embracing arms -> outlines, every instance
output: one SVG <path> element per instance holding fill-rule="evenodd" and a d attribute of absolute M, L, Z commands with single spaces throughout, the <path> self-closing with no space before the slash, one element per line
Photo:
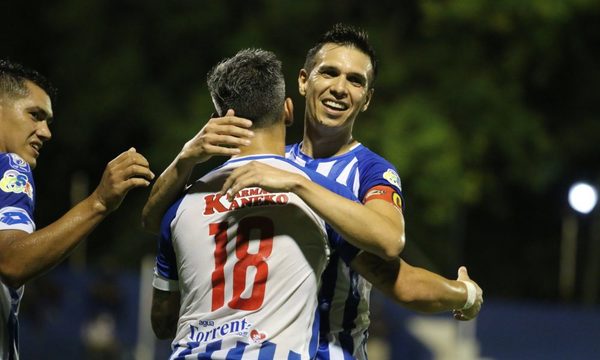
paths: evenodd
<path fill-rule="evenodd" d="M 253 132 L 247 129 L 253 124 L 250 120 L 234 117 L 233 110 L 229 110 L 224 118 L 211 118 L 204 127 L 191 139 L 184 145 L 181 151 L 169 166 L 158 178 L 152 187 L 150 195 L 142 211 L 142 227 L 151 233 L 159 233 L 161 218 L 172 203 L 182 192 L 194 167 L 214 156 L 231 156 L 240 153 L 240 147 L 248 144 Z"/>
<path fill-rule="evenodd" d="M 354 269 L 377 288 L 389 297 L 405 307 L 422 313 L 431 313 L 454 310 L 454 317 L 458 320 L 469 320 L 477 316 L 483 303 L 482 290 L 475 282 L 470 279 L 465 267 L 459 268 L 457 281 L 450 280 L 427 270 L 410 265 L 400 258 L 389 261 L 384 260 L 372 254 L 360 252 L 350 265 Z"/>
<path fill-rule="evenodd" d="M 343 197 L 299 174 L 281 170 L 259 162 L 251 162 L 234 170 L 224 184 L 221 193 L 227 193 L 230 198 L 245 187 L 257 186 L 271 192 L 291 192 L 297 195 L 340 234 L 343 238 L 353 245 L 359 248 L 375 254 L 385 259 L 392 259 L 398 256 L 404 247 L 404 221 L 401 210 L 386 201 L 378 200 L 372 200 L 363 205 Z"/>

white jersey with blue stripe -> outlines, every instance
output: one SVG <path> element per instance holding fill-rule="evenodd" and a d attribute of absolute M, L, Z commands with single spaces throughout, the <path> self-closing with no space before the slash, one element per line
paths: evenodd
<path fill-rule="evenodd" d="M 369 307 L 371 284 L 348 266 L 346 262 L 340 261 L 339 253 L 333 252 L 322 278 L 322 285 L 319 295 L 320 321 L 320 337 L 317 358 L 325 360 L 350 359 L 367 359 L 366 344 L 368 336 L 369 316 Z M 361 202 L 372 187 L 380 185 L 392 186 L 401 195 L 401 183 L 395 167 L 390 163 L 361 144 L 358 144 L 344 154 L 330 158 L 314 159 L 301 152 L 302 143 L 286 146 L 286 157 L 303 167 L 313 170 L 349 188 Z"/>
<path fill-rule="evenodd" d="M 280 155 L 257 155 L 231 159 L 199 180 L 168 210 L 163 219 L 153 287 L 162 291 L 181 291 L 181 305 L 176 335 L 172 345 L 171 359 L 314 359 L 318 342 L 318 287 L 332 247 L 337 248 L 342 241 L 339 236 L 328 227 L 321 218 L 293 193 L 270 193 L 258 188 L 242 189 L 231 202 L 218 193 L 228 174 L 236 168 L 254 160 L 279 168 L 301 174 L 348 198 L 355 198 L 346 188 L 313 172 L 305 170 Z"/>
<path fill-rule="evenodd" d="M 0 153 L 0 231 L 11 230 L 18 230 L 31 233 L 36 229 L 33 221 L 34 201 L 34 191 L 35 187 L 32 174 L 29 165 L 16 154 L 8 153 Z M 24 286 L 17 289 L 7 286 L 0 280 L 0 335 L 0 360 L 19 360 L 18 349 L 18 314 L 20 301 L 22 297 Z"/>

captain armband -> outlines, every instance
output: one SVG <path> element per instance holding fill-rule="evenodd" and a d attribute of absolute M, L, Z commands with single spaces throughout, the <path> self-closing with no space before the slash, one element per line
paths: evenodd
<path fill-rule="evenodd" d="M 402 198 L 395 189 L 389 186 L 382 185 L 378 185 L 371 188 L 366 194 L 363 199 L 363 204 L 366 204 L 369 200 L 380 199 L 388 202 L 400 209 L 402 209 Z"/>

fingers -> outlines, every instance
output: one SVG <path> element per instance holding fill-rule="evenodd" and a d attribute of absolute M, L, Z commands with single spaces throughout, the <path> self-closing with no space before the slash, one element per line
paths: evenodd
<path fill-rule="evenodd" d="M 250 186 L 254 177 L 251 172 L 251 169 L 246 165 L 245 165 L 234 170 L 231 174 L 226 180 L 223 185 L 220 192 L 222 194 L 226 194 L 229 201 L 233 200 L 234 196 L 241 190 L 246 187 Z"/>
<path fill-rule="evenodd" d="M 459 310 L 453 310 L 453 315 L 454 319 L 461 321 L 467 321 L 473 319 L 468 317 L 461 311 Z"/>
<path fill-rule="evenodd" d="M 458 270 L 458 280 L 470 280 L 470 278 L 468 274 L 467 269 L 465 266 L 461 266 Z"/>
<path fill-rule="evenodd" d="M 135 150 L 135 148 L 132 148 L 120 154 L 115 158 L 109 162 L 102 176 L 100 183 L 94 193 L 97 198 L 104 206 L 107 210 L 112 211 L 119 207 L 121 202 L 129 190 L 136 187 L 147 187 L 155 176 L 153 172 L 149 169 L 149 164 L 146 158 Z"/>
<path fill-rule="evenodd" d="M 209 145 L 218 146 L 234 146 L 238 147 L 250 145 L 251 141 L 250 138 L 254 135 L 238 134 L 234 134 L 230 133 L 225 135 L 223 134 L 210 133 L 206 133 L 201 135 L 200 141 L 204 143 L 207 151 Z"/>
<path fill-rule="evenodd" d="M 146 179 L 149 181 L 154 179 L 155 175 L 149 168 L 149 163 L 145 157 L 139 153 L 136 152 L 135 148 L 131 148 L 124 152 L 107 165 L 107 170 L 111 170 L 116 175 L 120 175 L 120 180 L 125 180 L 134 177 L 141 177 Z"/>
<path fill-rule="evenodd" d="M 250 138 L 254 136 L 254 132 L 248 129 L 252 126 L 252 121 L 243 118 L 231 117 L 225 117 L 221 118 L 214 118 L 210 120 L 203 129 L 204 133 L 213 133 L 219 135 L 229 135 L 239 137 L 243 137 Z"/>

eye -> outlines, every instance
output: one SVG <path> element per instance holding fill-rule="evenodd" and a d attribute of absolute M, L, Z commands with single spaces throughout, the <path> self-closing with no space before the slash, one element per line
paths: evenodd
<path fill-rule="evenodd" d="M 364 87 L 366 82 L 362 77 L 354 76 L 350 76 L 349 78 L 348 76 L 348 81 L 355 86 L 360 87 Z"/>
<path fill-rule="evenodd" d="M 48 115 L 45 111 L 41 110 L 32 110 L 29 112 L 33 119 L 37 121 L 41 121 L 48 120 Z"/>
<path fill-rule="evenodd" d="M 31 111 L 29 112 L 32 118 L 36 121 L 43 121 L 43 116 L 41 112 L 39 111 Z"/>
<path fill-rule="evenodd" d="M 335 77 L 339 74 L 336 70 L 327 68 L 326 69 L 322 69 L 320 72 L 321 75 L 326 78 L 331 78 Z"/>

